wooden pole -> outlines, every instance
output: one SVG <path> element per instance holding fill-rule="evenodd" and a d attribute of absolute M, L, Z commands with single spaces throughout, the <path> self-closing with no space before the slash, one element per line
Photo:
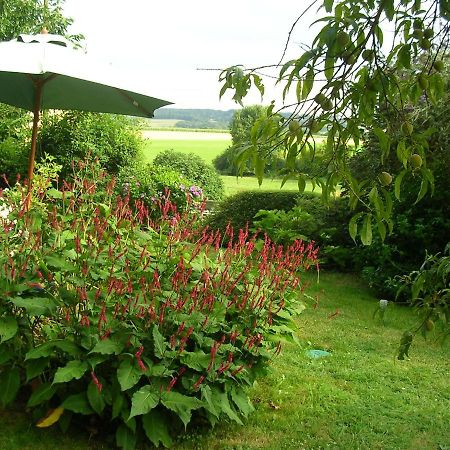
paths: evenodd
<path fill-rule="evenodd" d="M 42 81 L 35 81 L 35 95 L 33 115 L 33 126 L 32 131 L 31 150 L 29 158 L 28 173 L 28 177 L 29 189 L 31 186 L 33 175 L 35 161 L 37 138 L 38 126 L 39 122 L 42 90 Z"/>

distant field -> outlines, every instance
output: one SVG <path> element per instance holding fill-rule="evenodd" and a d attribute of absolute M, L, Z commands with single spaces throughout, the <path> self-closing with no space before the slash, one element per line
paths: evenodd
<path fill-rule="evenodd" d="M 145 123 L 151 128 L 167 128 L 174 127 L 177 122 L 180 120 L 176 119 L 148 119 Z"/>
<path fill-rule="evenodd" d="M 159 152 L 170 149 L 185 153 L 193 153 L 203 158 L 208 163 L 212 164 L 213 159 L 224 151 L 231 143 L 231 138 L 229 134 L 219 133 L 200 133 L 189 131 L 147 131 L 144 136 L 148 138 L 144 151 L 144 155 L 147 161 L 151 162 Z"/>
<path fill-rule="evenodd" d="M 221 177 L 224 182 L 226 195 L 229 196 L 244 191 L 256 190 L 267 191 L 273 191 L 280 190 L 281 184 L 281 179 L 272 179 L 268 178 L 264 179 L 261 186 L 258 185 L 258 180 L 254 177 L 240 177 L 238 178 L 234 176 L 223 176 Z M 282 188 L 283 191 L 298 191 L 298 185 L 295 180 L 288 180 Z M 312 185 L 308 183 L 305 190 L 310 192 L 312 189 Z M 316 187 L 315 192 L 321 192 L 319 188 Z"/>
<path fill-rule="evenodd" d="M 201 157 L 208 163 L 212 164 L 213 159 L 224 151 L 231 143 L 231 135 L 223 133 L 205 132 L 199 133 L 191 131 L 175 131 L 145 130 L 144 135 L 147 139 L 144 154 L 146 161 L 151 162 L 158 153 L 165 150 L 172 149 L 179 152 L 188 153 L 193 153 Z M 241 191 L 256 190 L 264 190 L 268 191 L 279 190 L 281 185 L 281 180 L 266 178 L 263 182 L 260 188 L 256 178 L 252 177 L 237 178 L 233 176 L 222 176 L 225 186 L 226 195 L 232 195 Z M 286 191 L 294 191 L 299 189 L 296 180 L 289 180 L 282 188 Z M 308 183 L 306 190 L 311 192 L 312 188 Z M 316 192 L 321 192 L 316 187 Z"/>

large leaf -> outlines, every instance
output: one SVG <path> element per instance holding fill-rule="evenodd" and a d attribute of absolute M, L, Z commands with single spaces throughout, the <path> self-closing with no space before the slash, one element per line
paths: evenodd
<path fill-rule="evenodd" d="M 32 407 L 51 399 L 56 391 L 56 387 L 50 383 L 43 383 L 33 392 L 28 401 L 27 404 L 28 407 Z"/>
<path fill-rule="evenodd" d="M 44 370 L 48 367 L 49 359 L 47 358 L 37 358 L 39 359 L 34 359 L 27 362 L 26 367 L 26 380 L 27 382 L 38 376 L 42 374 Z"/>
<path fill-rule="evenodd" d="M 158 447 L 160 442 L 165 448 L 172 447 L 172 440 L 170 435 L 168 426 L 167 421 L 159 411 L 153 410 L 147 414 L 142 417 L 142 421 L 144 430 L 148 438 L 153 444 L 156 447 Z"/>
<path fill-rule="evenodd" d="M 164 406 L 178 415 L 186 427 L 190 421 L 191 417 L 191 411 L 203 407 L 204 403 L 200 400 L 194 397 L 190 397 L 179 393 L 174 391 L 170 391 L 168 392 L 163 392 L 161 397 L 161 401 Z"/>
<path fill-rule="evenodd" d="M 62 406 L 66 409 L 74 412 L 80 414 L 88 415 L 94 413 L 87 399 L 86 392 L 81 392 L 83 393 L 75 394 L 70 396 L 63 402 Z"/>
<path fill-rule="evenodd" d="M 205 353 L 201 350 L 194 352 L 187 352 L 183 354 L 181 359 L 183 364 L 190 368 L 200 371 L 206 369 L 209 365 L 211 359 L 210 354 Z"/>
<path fill-rule="evenodd" d="M 0 345 L 0 366 L 4 364 L 10 360 L 14 355 L 14 354 L 13 350 L 7 347 L 5 346 L 7 345 Z"/>
<path fill-rule="evenodd" d="M 246 417 L 255 410 L 254 409 L 254 408 L 250 402 L 248 397 L 244 391 L 245 390 L 241 389 L 237 390 L 234 386 L 231 391 L 231 397 L 236 406 L 237 406 L 242 414 Z"/>
<path fill-rule="evenodd" d="M 25 356 L 25 360 L 38 359 L 36 358 L 46 357 L 54 354 L 55 347 L 72 356 L 76 356 L 80 354 L 80 350 L 76 344 L 69 340 L 65 339 L 66 340 L 54 340 L 50 342 L 45 343 L 29 351 Z"/>
<path fill-rule="evenodd" d="M 18 330 L 18 325 L 16 319 L 13 317 L 2 317 L 4 318 L 0 318 L 0 343 L 8 340 L 14 337 L 16 334 Z"/>
<path fill-rule="evenodd" d="M 124 346 L 123 344 L 115 340 L 111 339 L 103 339 L 105 340 L 100 340 L 94 347 L 91 351 L 90 353 L 111 354 L 119 355 L 122 351 Z"/>
<path fill-rule="evenodd" d="M 242 421 L 233 409 L 230 404 L 227 393 L 222 392 L 217 389 L 212 390 L 213 398 L 214 403 L 219 410 L 223 412 L 232 420 L 241 425 L 242 425 Z"/>
<path fill-rule="evenodd" d="M 43 297 L 33 297 L 27 298 L 19 297 L 15 297 L 8 300 L 16 307 L 24 308 L 28 315 L 35 316 L 46 315 L 54 313 L 56 311 L 57 305 L 55 300 L 51 298 Z"/>
<path fill-rule="evenodd" d="M 134 362 L 129 359 L 126 359 L 121 362 L 117 370 L 117 378 L 120 384 L 121 390 L 124 391 L 129 389 L 133 387 L 140 379 L 143 373 L 141 369 Z"/>
<path fill-rule="evenodd" d="M 134 417 L 134 416 L 146 414 L 159 404 L 159 393 L 154 386 L 150 385 L 146 385 L 136 392 L 134 394 L 132 398 L 132 405 L 130 414 L 130 418 Z"/>
<path fill-rule="evenodd" d="M 136 437 L 135 433 L 122 423 L 117 430 L 116 435 L 116 443 L 118 447 L 127 450 L 134 450 L 136 446 Z"/>
<path fill-rule="evenodd" d="M 0 374 L 0 403 L 3 407 L 7 405 L 14 400 L 18 392 L 20 385 L 20 375 L 19 368 L 15 367 L 4 371 Z"/>
<path fill-rule="evenodd" d="M 91 381 L 88 387 L 87 392 L 87 397 L 90 405 L 95 412 L 100 416 L 105 407 L 105 402 L 103 393 L 99 391 L 97 387 L 93 381 Z"/>
<path fill-rule="evenodd" d="M 85 373 L 88 369 L 88 365 L 87 362 L 83 361 L 76 360 L 72 360 L 67 363 L 65 367 L 61 367 L 56 371 L 53 382 L 54 384 L 67 382 L 73 379 L 80 379 Z"/>
<path fill-rule="evenodd" d="M 157 325 L 156 324 L 153 328 L 154 349 L 155 354 L 158 358 L 162 358 L 165 350 L 166 348 L 165 341 L 164 337 L 160 332 Z"/>

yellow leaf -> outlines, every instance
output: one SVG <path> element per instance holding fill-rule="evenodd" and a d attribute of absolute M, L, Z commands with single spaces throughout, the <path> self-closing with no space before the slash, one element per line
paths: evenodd
<path fill-rule="evenodd" d="M 36 427 L 43 428 L 49 427 L 58 421 L 64 411 L 64 407 L 57 407 L 57 408 L 49 410 L 46 416 L 38 421 L 36 424 Z"/>

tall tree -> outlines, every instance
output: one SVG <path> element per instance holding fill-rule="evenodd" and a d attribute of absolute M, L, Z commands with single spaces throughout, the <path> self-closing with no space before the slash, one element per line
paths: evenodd
<path fill-rule="evenodd" d="M 279 71 L 277 82 L 283 86 L 283 101 L 290 92 L 295 92 L 295 102 L 287 107 L 293 114 L 286 120 L 273 120 L 274 106 L 268 110 L 265 124 L 260 123 L 252 132 L 252 138 L 243 150 L 250 161 L 260 168 L 257 172 L 262 180 L 267 153 L 283 149 L 286 161 L 285 179 L 298 177 L 300 186 L 304 186 L 307 176 L 298 169 L 297 158 L 306 153 L 315 154 L 314 132 L 323 128 L 328 128 L 327 152 L 330 156 L 327 174 L 314 180 L 321 186 L 325 198 L 335 192 L 339 183 L 345 182 L 349 189 L 350 207 L 356 211 L 348 226 L 353 239 L 359 234 L 364 244 L 370 244 L 374 226 L 383 238 L 392 230 L 392 198 L 400 198 L 402 181 L 408 173 L 413 175 L 421 184 L 416 203 L 434 188 L 433 175 L 426 165 L 427 138 L 433 130 L 414 130 L 411 115 L 419 102 L 437 102 L 446 90 L 443 74 L 446 70 L 445 56 L 449 45 L 450 0 L 344 0 L 314 0 L 294 22 L 288 38 L 306 11 L 318 6 L 324 16 L 314 23 L 323 25 L 309 47 L 294 59 L 284 62 L 284 53 L 279 63 L 274 65 Z M 382 166 L 392 151 L 402 165 L 398 174 L 382 170 L 376 178 L 360 179 L 348 169 L 348 160 L 368 129 L 375 134 L 379 142 L 379 156 Z M 233 98 L 240 104 L 253 85 L 264 94 L 264 82 L 259 73 L 262 68 L 245 69 L 241 66 L 233 66 L 223 71 L 219 78 L 222 83 L 221 96 L 230 88 L 234 93 Z M 396 116 L 395 126 L 380 126 L 376 119 L 378 112 L 388 111 Z M 386 24 L 395 28 L 391 43 L 385 46 Z"/>

